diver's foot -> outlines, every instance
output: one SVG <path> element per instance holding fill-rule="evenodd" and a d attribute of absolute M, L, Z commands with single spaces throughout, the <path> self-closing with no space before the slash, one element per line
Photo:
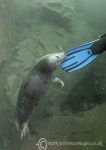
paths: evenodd
<path fill-rule="evenodd" d="M 28 123 L 24 123 L 23 128 L 21 132 L 21 139 L 22 141 L 23 137 L 27 136 L 30 132 L 28 125 Z"/>

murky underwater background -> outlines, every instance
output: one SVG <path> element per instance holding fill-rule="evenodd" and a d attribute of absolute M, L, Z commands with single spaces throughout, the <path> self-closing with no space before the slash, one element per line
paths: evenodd
<path fill-rule="evenodd" d="M 30 139 L 26 139 L 21 142 L 18 133 L 14 123 L 15 121 L 15 108 L 18 92 L 21 84 L 24 78 L 30 69 L 39 58 L 49 53 L 65 51 L 70 48 L 95 39 L 101 34 L 106 33 L 106 0 L 65 0 L 67 1 L 61 0 L 0 0 L 0 150 L 37 150 L 38 148 L 36 144 L 40 138 L 44 138 L 48 141 L 57 142 L 55 141 L 78 142 L 102 142 L 103 146 L 82 146 L 78 145 L 74 146 L 55 146 L 57 145 L 48 146 L 48 150 L 106 150 L 106 54 L 104 53 L 95 61 L 91 64 L 83 69 L 69 74 L 63 71 L 59 68 L 55 74 L 65 82 L 65 86 L 63 90 L 51 85 L 45 96 L 40 101 L 34 112 L 29 125 L 32 134 Z"/>

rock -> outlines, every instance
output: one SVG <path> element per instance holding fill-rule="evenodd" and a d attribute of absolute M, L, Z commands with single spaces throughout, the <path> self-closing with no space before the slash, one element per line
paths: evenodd
<path fill-rule="evenodd" d="M 9 88 L 12 88 L 14 83 L 17 78 L 17 75 L 15 74 L 10 75 L 7 79 L 7 81 Z"/>
<path fill-rule="evenodd" d="M 40 47 L 44 50 L 46 49 L 46 47 L 44 43 L 44 42 L 39 39 L 39 42 L 38 43 Z"/>
<path fill-rule="evenodd" d="M 63 6 L 63 4 L 58 2 L 50 3 L 50 2 L 46 4 L 47 5 L 42 6 L 42 12 L 43 10 L 42 15 L 42 19 L 49 22 L 53 24 L 64 28 L 69 31 L 71 28 L 71 13 L 67 13 L 69 12 L 69 8 L 65 6 Z M 70 12 L 72 11 L 70 8 Z M 68 11 L 68 12 L 66 11 L 67 9 Z"/>
<path fill-rule="evenodd" d="M 47 2 L 47 5 L 51 7 L 56 9 L 60 9 L 63 8 L 63 4 L 60 2 Z"/>

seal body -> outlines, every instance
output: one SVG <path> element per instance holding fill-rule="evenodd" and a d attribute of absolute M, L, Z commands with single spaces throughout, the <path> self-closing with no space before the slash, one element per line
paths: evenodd
<path fill-rule="evenodd" d="M 21 134 L 21 138 L 27 133 L 25 132 L 29 132 L 28 123 L 30 119 L 32 112 L 36 105 L 37 105 L 40 98 L 46 91 L 48 86 L 48 82 L 52 79 L 54 73 L 58 65 L 58 61 L 59 63 L 64 57 L 64 53 L 53 53 L 55 54 L 50 54 L 45 56 L 38 61 L 33 68 L 26 78 L 23 82 L 19 92 L 17 100 L 16 113 L 16 123 L 17 127 Z"/>

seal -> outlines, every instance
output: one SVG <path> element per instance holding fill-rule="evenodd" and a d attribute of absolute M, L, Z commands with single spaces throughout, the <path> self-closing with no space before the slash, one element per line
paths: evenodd
<path fill-rule="evenodd" d="M 54 72 L 55 74 L 56 69 L 58 66 L 60 61 L 65 57 L 64 52 L 61 53 L 55 53 L 47 55 L 38 60 L 38 61 L 34 66 L 33 68 L 29 73 L 26 78 L 23 82 L 19 91 L 18 98 L 17 96 L 16 114 L 16 123 L 15 121 L 18 130 L 20 133 L 21 139 L 28 134 L 29 130 L 28 124 L 32 113 L 35 107 L 38 103 L 42 95 L 44 95 L 47 90 L 49 84 L 48 84 L 50 80 L 53 80 L 53 82 L 58 83 L 59 83 L 63 89 L 65 83 L 58 78 L 53 78 Z"/>

